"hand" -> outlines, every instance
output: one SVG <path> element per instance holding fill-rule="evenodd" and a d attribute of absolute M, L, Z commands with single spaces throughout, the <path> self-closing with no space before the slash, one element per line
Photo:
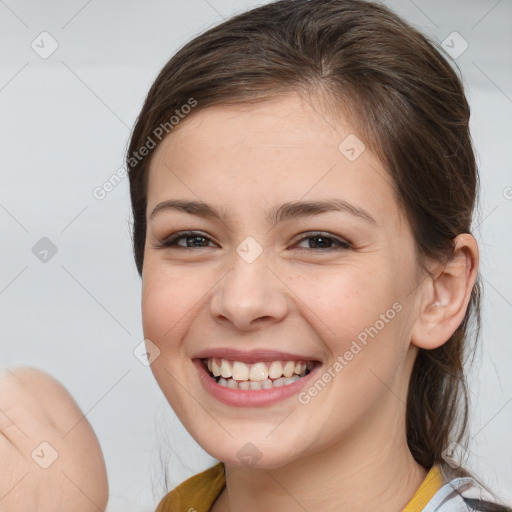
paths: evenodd
<path fill-rule="evenodd" d="M 104 512 L 108 499 L 108 486 L 105 464 L 99 443 L 89 423 L 71 396 L 61 384 L 44 372 L 30 368 L 7 369 L 0 373 L 0 512 Z"/>

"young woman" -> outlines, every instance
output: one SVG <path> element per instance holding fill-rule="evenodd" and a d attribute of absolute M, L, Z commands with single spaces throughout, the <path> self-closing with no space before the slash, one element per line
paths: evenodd
<path fill-rule="evenodd" d="M 133 231 L 135 261 L 142 280 L 143 327 L 154 376 L 174 411 L 195 440 L 220 463 L 180 485 L 162 500 L 157 511 L 321 510 L 382 511 L 508 510 L 453 459 L 465 447 L 468 404 L 463 366 L 472 318 L 479 328 L 478 246 L 470 229 L 479 184 L 468 125 L 470 110 L 459 78 L 434 44 L 382 5 L 358 0 L 280 0 L 243 13 L 196 37 L 171 58 L 152 85 L 134 128 L 127 154 L 134 222 Z"/>

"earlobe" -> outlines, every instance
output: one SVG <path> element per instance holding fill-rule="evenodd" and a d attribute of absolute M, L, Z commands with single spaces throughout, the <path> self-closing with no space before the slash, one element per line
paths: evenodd
<path fill-rule="evenodd" d="M 454 238 L 455 245 L 452 257 L 442 267 L 435 277 L 428 277 L 422 284 L 422 294 L 419 312 L 411 334 L 411 343 L 421 348 L 428 349 L 434 349 L 444 344 L 448 340 L 463 321 L 477 276 L 479 259 L 478 245 L 474 237 L 466 232 Z"/>

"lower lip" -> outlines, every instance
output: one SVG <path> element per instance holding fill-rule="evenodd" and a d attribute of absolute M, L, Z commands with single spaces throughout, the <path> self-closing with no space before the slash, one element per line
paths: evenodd
<path fill-rule="evenodd" d="M 257 390 L 244 390 L 228 388 L 217 383 L 207 370 L 201 360 L 195 358 L 193 361 L 198 370 L 200 379 L 205 389 L 215 398 L 221 402 L 231 406 L 240 407 L 264 407 L 281 401 L 296 394 L 310 382 L 315 377 L 320 365 L 316 365 L 309 374 L 288 385 L 274 388 Z"/>

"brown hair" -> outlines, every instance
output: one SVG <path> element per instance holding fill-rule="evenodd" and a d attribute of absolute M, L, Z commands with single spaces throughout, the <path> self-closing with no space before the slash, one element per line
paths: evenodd
<path fill-rule="evenodd" d="M 292 91 L 318 94 L 327 99 L 333 114 L 339 108 L 348 113 L 369 148 L 375 152 L 389 171 L 397 199 L 408 221 L 416 242 L 419 268 L 426 270 L 427 258 L 444 263 L 452 254 L 454 237 L 462 233 L 469 233 L 479 185 L 479 181 L 469 128 L 470 111 L 461 82 L 439 47 L 384 6 L 361 0 L 279 0 L 238 15 L 206 31 L 181 48 L 162 69 L 149 91 L 133 130 L 126 156 L 128 166 L 133 217 L 133 243 L 136 266 L 141 276 L 146 232 L 146 191 L 151 153 L 141 158 L 139 149 L 156 138 L 160 141 L 162 125 L 170 134 L 169 118 L 184 105 L 196 102 L 191 115 L 212 105 L 253 104 Z M 479 338 L 481 281 L 478 275 L 463 321 L 447 342 L 435 350 L 419 350 L 411 376 L 407 400 L 406 427 L 408 446 L 415 460 L 427 469 L 436 464 L 440 465 L 445 476 L 454 473 L 443 458 L 443 452 L 453 440 L 467 447 L 468 393 L 464 370 L 465 347 L 472 319 L 476 328 L 475 341 Z M 470 475 L 462 468 L 457 468 L 456 475 Z"/>

